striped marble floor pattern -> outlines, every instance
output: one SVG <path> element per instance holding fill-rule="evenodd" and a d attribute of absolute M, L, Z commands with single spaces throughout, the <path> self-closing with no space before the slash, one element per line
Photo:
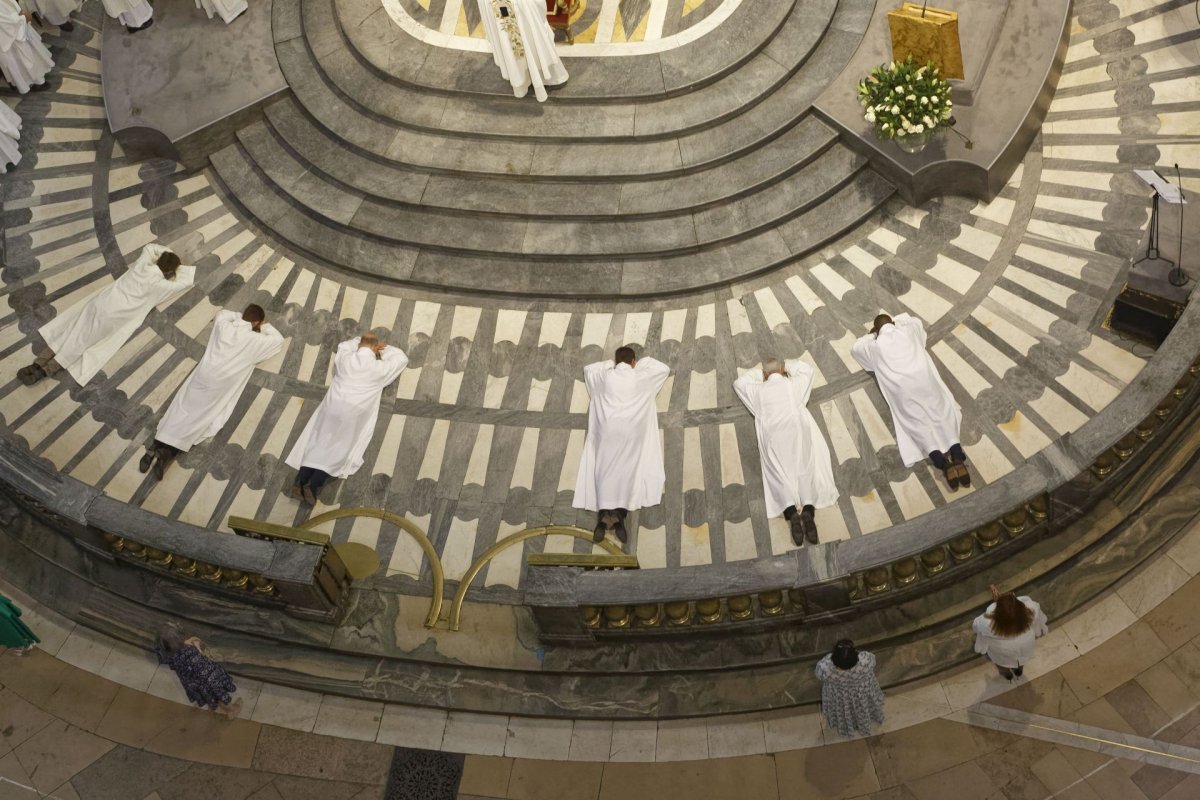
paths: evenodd
<path fill-rule="evenodd" d="M 387 392 L 363 470 L 327 488 L 317 508 L 372 505 L 406 516 L 429 533 L 453 582 L 489 544 L 529 527 L 555 523 L 591 527 L 593 516 L 570 507 L 588 407 L 581 369 L 621 344 L 634 342 L 675 369 L 658 400 L 668 475 L 664 503 L 633 515 L 630 546 L 645 569 L 768 557 L 793 547 L 782 520 L 765 518 L 753 422 L 732 394 L 732 380 L 768 355 L 802 356 L 817 369 L 813 411 L 831 447 L 841 500 L 817 515 L 822 542 L 867 535 L 959 499 L 928 466 L 901 466 L 887 409 L 873 380 L 850 358 L 850 345 L 880 309 L 912 312 L 926 321 L 932 352 L 963 411 L 963 442 L 977 478 L 973 492 L 989 485 L 1106 406 L 1138 375 L 1151 351 L 1113 336 L 1102 324 L 1148 220 L 1148 203 L 1130 169 L 1163 161 L 1200 165 L 1200 67 L 1179 54 L 1200 35 L 1181 26 L 1182 3 L 1111 3 L 1079 1 L 1064 75 L 1041 137 L 1001 195 L 989 205 L 948 197 L 914 209 L 894 200 L 876 217 L 822 252 L 770 275 L 705 295 L 631 303 L 520 301 L 405 290 L 313 263 L 265 236 L 242 217 L 205 172 L 187 173 L 171 161 L 130 162 L 104 127 L 95 19 L 57 38 L 53 89 L 26 96 L 0 95 L 25 118 L 22 165 L 3 179 L 4 266 L 0 326 L 0 435 L 118 499 L 174 519 L 222 531 L 230 514 L 292 524 L 306 515 L 284 491 L 293 476 L 282 460 L 325 390 L 335 344 L 362 329 L 372 329 L 409 352 L 412 365 Z M 39 325 L 108 282 L 151 240 L 178 245 L 199 268 L 195 287 L 158 311 L 85 388 L 63 379 L 23 388 L 14 375 L 33 355 Z M 200 358 L 215 309 L 259 302 L 288 341 L 283 352 L 256 372 L 224 431 L 180 459 L 160 484 L 138 473 L 137 461 L 171 395 Z M 420 592 L 429 578 L 418 547 L 378 520 L 348 518 L 329 527 L 335 540 L 365 542 L 381 554 L 378 585 Z M 586 550 L 592 545 L 566 536 L 549 536 L 506 551 L 487 567 L 473 596 L 504 601 L 515 597 L 525 552 Z"/>

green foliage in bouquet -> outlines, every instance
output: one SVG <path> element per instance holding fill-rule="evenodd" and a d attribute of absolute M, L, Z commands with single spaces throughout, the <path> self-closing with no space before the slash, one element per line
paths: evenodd
<path fill-rule="evenodd" d="M 875 68 L 857 87 L 859 101 L 864 110 L 864 118 L 874 124 L 877 133 L 881 138 L 890 139 L 929 132 L 951 125 L 952 104 L 950 83 L 940 76 L 939 70 L 931 63 L 918 68 L 910 57 L 903 63 L 892 62 Z"/>

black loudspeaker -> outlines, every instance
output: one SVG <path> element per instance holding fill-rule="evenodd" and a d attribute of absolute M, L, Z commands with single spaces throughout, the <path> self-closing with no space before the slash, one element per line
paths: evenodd
<path fill-rule="evenodd" d="M 1126 284 L 1115 300 L 1108 327 L 1113 330 L 1138 339 L 1157 347 L 1162 344 L 1184 310 L 1189 292 L 1187 288 L 1175 287 L 1168 282 L 1161 266 L 1150 261 L 1134 267 L 1129 274 Z"/>

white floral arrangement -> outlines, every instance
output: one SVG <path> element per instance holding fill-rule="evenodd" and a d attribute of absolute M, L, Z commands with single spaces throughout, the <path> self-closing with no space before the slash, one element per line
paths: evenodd
<path fill-rule="evenodd" d="M 894 62 L 876 67 L 857 87 L 859 101 L 867 121 L 873 123 L 879 136 L 888 140 L 934 131 L 952 125 L 951 87 L 932 63 L 917 68 L 911 57 L 902 63 Z"/>

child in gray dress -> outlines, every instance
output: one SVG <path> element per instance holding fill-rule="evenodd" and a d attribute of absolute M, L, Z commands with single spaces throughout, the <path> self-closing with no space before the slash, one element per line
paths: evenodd
<path fill-rule="evenodd" d="M 828 726 L 843 736 L 866 735 L 871 732 L 872 724 L 882 724 L 884 717 L 884 696 L 875 675 L 876 659 L 872 653 L 857 651 L 850 640 L 844 639 L 837 642 L 832 653 L 822 658 L 815 667 L 815 674 L 822 683 L 822 710 Z"/>

